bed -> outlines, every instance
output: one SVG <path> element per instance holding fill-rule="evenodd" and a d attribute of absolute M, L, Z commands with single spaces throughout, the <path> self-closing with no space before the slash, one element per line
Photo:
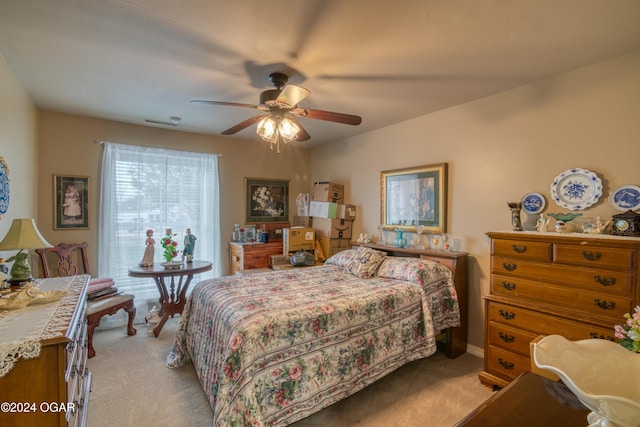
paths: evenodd
<path fill-rule="evenodd" d="M 451 269 L 441 263 L 409 257 L 393 257 L 373 248 L 359 247 L 334 255 L 324 265 L 242 276 L 230 276 L 203 281 L 196 285 L 189 297 L 182 315 L 175 342 L 166 362 L 168 367 L 177 368 L 192 362 L 205 393 L 213 409 L 213 425 L 287 425 L 306 417 L 358 391 L 408 362 L 432 355 L 436 350 L 436 337 L 440 332 L 460 325 L 460 307 Z"/>

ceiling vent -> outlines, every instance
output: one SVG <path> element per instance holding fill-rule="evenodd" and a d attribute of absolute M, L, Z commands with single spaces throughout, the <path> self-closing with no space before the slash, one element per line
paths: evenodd
<path fill-rule="evenodd" d="M 170 126 L 177 127 L 181 120 L 181 118 L 176 116 L 171 116 L 169 121 L 160 120 L 152 119 L 144 119 L 145 122 L 148 123 L 159 125 Z"/>

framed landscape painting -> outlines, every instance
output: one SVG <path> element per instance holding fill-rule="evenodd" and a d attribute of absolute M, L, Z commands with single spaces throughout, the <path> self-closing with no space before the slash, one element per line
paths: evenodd
<path fill-rule="evenodd" d="M 89 177 L 54 175 L 54 229 L 89 229 Z"/>
<path fill-rule="evenodd" d="M 246 223 L 285 222 L 289 222 L 289 180 L 272 180 L 252 178 L 246 178 Z"/>
<path fill-rule="evenodd" d="M 447 163 L 442 163 L 387 171 L 381 172 L 381 224 L 385 230 L 392 230 L 399 229 L 415 233 L 417 225 L 423 225 L 425 233 L 446 233 L 447 205 Z"/>

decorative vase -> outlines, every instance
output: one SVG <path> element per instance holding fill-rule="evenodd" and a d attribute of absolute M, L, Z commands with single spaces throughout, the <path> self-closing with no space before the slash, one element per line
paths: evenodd
<path fill-rule="evenodd" d="M 395 247 L 401 248 L 405 247 L 407 243 L 407 241 L 403 236 L 404 230 L 395 230 L 397 233 L 397 237 L 393 242 Z"/>
<path fill-rule="evenodd" d="M 181 268 L 182 264 L 182 262 L 174 261 L 167 261 L 160 264 L 166 269 L 169 270 L 173 269 L 177 269 Z"/>
<path fill-rule="evenodd" d="M 518 202 L 507 202 L 511 212 L 511 216 L 512 226 L 513 231 L 523 231 L 523 228 L 520 215 L 522 207 L 522 203 Z"/>

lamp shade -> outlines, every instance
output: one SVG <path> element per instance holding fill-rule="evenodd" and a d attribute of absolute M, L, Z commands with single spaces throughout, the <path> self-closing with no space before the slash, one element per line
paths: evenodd
<path fill-rule="evenodd" d="M 4 238 L 0 243 L 0 250 L 34 249 L 48 247 L 53 247 L 41 234 L 37 228 L 34 219 L 24 218 L 20 219 L 14 219 L 9 230 Z"/>

